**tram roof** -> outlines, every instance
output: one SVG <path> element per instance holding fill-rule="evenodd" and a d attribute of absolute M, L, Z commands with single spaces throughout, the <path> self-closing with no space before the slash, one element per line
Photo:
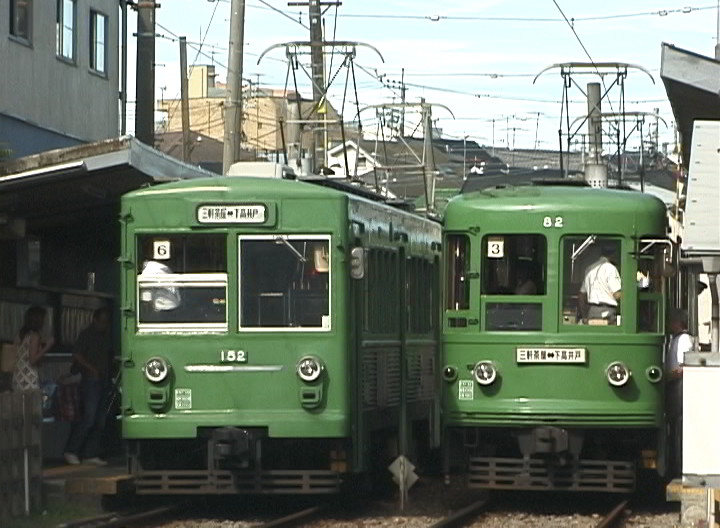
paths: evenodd
<path fill-rule="evenodd" d="M 315 177 L 299 179 L 287 179 L 246 176 L 227 176 L 175 181 L 160 186 L 147 189 L 138 189 L 127 194 L 128 198 L 140 196 L 161 196 L 171 190 L 185 191 L 191 193 L 195 191 L 206 193 L 214 198 L 230 198 L 235 196 L 241 198 L 249 193 L 254 193 L 255 198 L 264 195 L 270 198 L 277 198 L 283 196 L 294 198 L 317 198 L 328 199 L 341 198 L 349 194 L 371 201 L 381 203 L 400 210 L 410 211 L 413 204 L 403 200 L 389 199 L 365 187 L 359 186 L 343 180 L 336 180 L 323 177 Z"/>
<path fill-rule="evenodd" d="M 632 190 L 620 189 L 602 189 L 581 185 L 556 185 L 549 181 L 538 185 L 499 186 L 462 194 L 452 199 L 448 205 L 446 215 L 467 210 L 492 210 L 497 211 L 504 208 L 511 210 L 525 210 L 537 208 L 561 210 L 565 212 L 591 213 L 598 212 L 609 214 L 616 212 L 654 212 L 667 209 L 665 205 L 660 199 L 648 194 Z"/>

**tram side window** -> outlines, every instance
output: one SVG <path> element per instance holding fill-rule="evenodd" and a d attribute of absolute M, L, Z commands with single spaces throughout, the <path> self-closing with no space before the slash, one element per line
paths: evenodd
<path fill-rule="evenodd" d="M 597 326 L 616 326 L 620 324 L 622 304 L 621 261 L 620 257 L 621 241 L 616 238 L 604 237 L 591 234 L 563 238 L 563 310 L 562 315 L 564 324 L 585 324 Z"/>
<path fill-rule="evenodd" d="M 446 309 L 451 310 L 465 310 L 469 308 L 470 294 L 470 287 L 469 276 L 471 260 L 469 239 L 467 235 L 454 235 L 452 234 L 447 236 L 446 283 Z"/>
<path fill-rule="evenodd" d="M 161 235 L 142 235 L 137 237 L 137 254 L 138 322 L 140 330 L 163 325 L 175 325 L 225 327 L 227 320 L 226 300 L 227 296 L 227 264 L 225 235 Z"/>
<path fill-rule="evenodd" d="M 240 327 L 245 328 L 287 328 L 330 329 L 330 279 L 329 237 L 294 235 L 276 235 L 271 237 L 240 237 Z"/>

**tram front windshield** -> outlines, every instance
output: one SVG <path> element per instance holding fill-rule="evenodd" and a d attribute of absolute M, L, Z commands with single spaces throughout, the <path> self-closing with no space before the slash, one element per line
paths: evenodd
<path fill-rule="evenodd" d="M 240 239 L 240 301 L 241 309 L 240 328 L 290 328 L 329 329 L 330 323 L 329 298 L 330 292 L 330 280 L 329 237 L 315 237 L 296 235 L 278 235 L 270 237 L 248 237 Z"/>

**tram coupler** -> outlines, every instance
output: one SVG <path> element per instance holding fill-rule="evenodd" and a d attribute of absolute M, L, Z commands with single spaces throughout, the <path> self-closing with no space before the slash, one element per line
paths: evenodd
<path fill-rule="evenodd" d="M 224 427 L 213 430 L 210 439 L 212 457 L 216 462 L 230 459 L 241 468 L 247 468 L 249 465 L 251 452 L 256 441 L 255 435 L 250 431 L 246 429 L 234 427 Z"/>
<path fill-rule="evenodd" d="M 571 455 L 572 458 L 578 458 L 582 449 L 583 439 L 582 433 L 570 431 L 563 428 L 549 426 L 545 426 L 521 431 L 517 436 L 520 450 L 524 457 L 539 455 L 560 455 L 564 454 Z"/>

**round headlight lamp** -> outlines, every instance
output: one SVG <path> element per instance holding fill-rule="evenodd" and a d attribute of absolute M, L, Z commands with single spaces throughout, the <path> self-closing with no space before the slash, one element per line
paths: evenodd
<path fill-rule="evenodd" d="M 632 372 L 623 363 L 618 361 L 619 362 L 614 362 L 609 365 L 606 371 L 607 380 L 612 386 L 619 387 L 625 385 L 629 380 Z"/>
<path fill-rule="evenodd" d="M 166 360 L 160 357 L 153 357 L 148 360 L 145 365 L 145 373 L 146 377 L 150 382 L 159 383 L 166 379 L 169 373 L 169 366 Z"/>
<path fill-rule="evenodd" d="M 475 366 L 473 370 L 473 375 L 477 383 L 484 386 L 487 386 L 493 383 L 497 377 L 497 369 L 492 361 L 480 361 Z"/>
<path fill-rule="evenodd" d="M 302 381 L 309 382 L 313 382 L 320 378 L 324 369 L 324 364 L 317 358 L 312 356 L 308 356 L 300 359 L 297 365 L 297 374 Z"/>

